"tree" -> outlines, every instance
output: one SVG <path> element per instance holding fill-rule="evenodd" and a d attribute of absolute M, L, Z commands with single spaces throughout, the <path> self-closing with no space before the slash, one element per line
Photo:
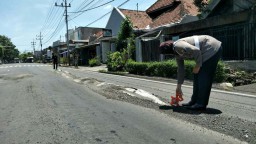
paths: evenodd
<path fill-rule="evenodd" d="M 27 53 L 23 53 L 19 55 L 19 59 L 23 61 L 23 62 L 27 62 L 26 61 L 28 57 L 32 57 L 33 55 L 33 53 L 29 52 Z"/>
<path fill-rule="evenodd" d="M 14 48 L 17 47 L 11 42 L 10 38 L 6 37 L 7 36 L 0 35 L 0 52 L 1 58 L 5 61 L 10 62 L 14 60 L 14 58 L 18 57 L 19 56 L 19 52 L 18 49 Z"/>
<path fill-rule="evenodd" d="M 194 5 L 198 7 L 198 11 L 202 13 L 197 16 L 200 18 L 201 18 L 203 13 L 207 13 L 211 11 L 208 9 L 207 10 L 207 5 L 212 1 L 210 0 L 194 0 Z"/>
<path fill-rule="evenodd" d="M 132 22 L 128 19 L 130 18 L 125 18 L 121 25 L 120 30 L 118 34 L 118 37 L 116 43 L 118 52 L 110 53 L 108 55 L 107 62 L 107 66 L 109 71 L 123 71 L 125 70 L 125 66 L 128 60 L 129 59 L 131 58 L 135 50 L 135 36 L 133 32 L 133 27 Z"/>
<path fill-rule="evenodd" d="M 117 40 L 116 44 L 117 46 L 117 50 L 121 50 L 125 48 L 127 48 L 128 38 L 132 37 L 133 33 L 133 27 L 132 22 L 128 19 L 130 18 L 125 18 L 121 25 L 120 31 L 119 31 Z"/>

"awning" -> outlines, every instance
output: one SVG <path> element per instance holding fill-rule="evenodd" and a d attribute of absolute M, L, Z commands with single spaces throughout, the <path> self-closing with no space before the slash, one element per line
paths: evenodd
<path fill-rule="evenodd" d="M 94 43 L 96 44 L 91 44 L 82 46 L 79 48 L 87 48 L 99 45 L 101 43 Z"/>
<path fill-rule="evenodd" d="M 59 54 L 64 54 L 69 52 L 66 50 L 67 51 L 65 51 Z M 68 51 L 71 52 L 73 51 L 71 50 Z"/>

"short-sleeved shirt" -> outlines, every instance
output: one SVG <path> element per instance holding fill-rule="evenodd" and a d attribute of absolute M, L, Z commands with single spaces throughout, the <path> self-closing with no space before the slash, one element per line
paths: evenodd
<path fill-rule="evenodd" d="M 201 67 L 203 62 L 207 61 L 209 59 L 216 54 L 221 46 L 221 42 L 214 38 L 210 36 L 206 35 L 199 35 L 198 38 L 199 43 L 199 47 L 200 48 L 196 47 L 194 36 L 184 38 L 177 40 L 174 44 L 174 50 L 180 55 L 176 56 L 176 60 L 178 65 L 178 84 L 182 84 L 184 81 L 184 76 L 185 72 L 184 67 L 184 59 L 194 59 L 196 63 L 197 66 Z"/>

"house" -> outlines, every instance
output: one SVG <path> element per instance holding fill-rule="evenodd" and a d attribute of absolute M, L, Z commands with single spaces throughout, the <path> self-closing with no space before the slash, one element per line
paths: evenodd
<path fill-rule="evenodd" d="M 106 25 L 106 29 L 111 29 L 112 31 L 112 35 L 113 37 L 117 37 L 119 30 L 120 32 L 120 27 L 123 21 L 126 17 L 130 18 L 130 19 L 133 24 L 134 30 L 142 29 L 146 29 L 146 28 L 152 21 L 150 17 L 149 17 L 145 11 L 130 10 L 126 9 L 122 9 L 114 7 L 112 11 L 108 21 Z"/>
<path fill-rule="evenodd" d="M 147 28 L 151 22 L 152 24 L 152 19 L 149 17 L 145 11 L 141 11 L 124 9 L 114 7 L 112 11 L 108 21 L 106 25 L 106 29 L 109 30 L 111 30 L 112 33 L 111 37 L 105 37 L 101 39 L 101 45 L 100 43 L 102 61 L 105 62 L 107 61 L 107 53 L 111 51 L 112 52 L 113 52 L 119 49 L 116 48 L 115 41 L 116 39 L 120 30 L 121 25 L 125 18 L 128 17 L 133 24 L 133 29 L 135 33 L 137 36 L 147 32 Z"/>
<path fill-rule="evenodd" d="M 75 53 L 76 54 L 79 56 L 79 65 L 87 65 L 89 64 L 89 60 L 97 56 L 97 51 L 99 51 L 99 45 L 100 45 L 99 41 L 97 41 L 99 38 L 103 36 L 103 28 L 84 27 L 79 27 L 74 30 L 74 40 L 70 40 L 70 44 L 74 44 L 75 46 L 75 47 L 72 52 L 71 58 L 71 60 Z"/>
<path fill-rule="evenodd" d="M 187 23 L 193 21 L 197 21 L 198 19 L 197 15 L 199 14 L 197 7 L 193 4 L 194 0 L 159 0 L 156 2 L 150 7 L 146 10 L 147 15 L 152 19 L 152 21 L 147 28 L 151 31 L 141 36 L 136 38 L 136 61 L 142 62 L 153 61 L 159 61 L 164 59 L 164 55 L 160 55 L 160 52 L 158 48 L 160 44 L 161 41 L 164 41 L 164 38 L 162 36 L 162 32 L 161 30 L 165 27 L 169 27 L 182 23 Z"/>
<path fill-rule="evenodd" d="M 167 39 L 172 39 L 172 37 L 180 38 L 194 35 L 205 34 L 213 36 L 222 41 L 223 50 L 222 59 L 227 60 L 247 60 L 256 59 L 256 24 L 255 26 L 256 21 L 255 17 L 256 13 L 255 7 L 256 3 L 256 0 L 245 0 L 241 1 L 227 0 L 216 0 L 211 2 L 208 6 L 211 12 L 203 14 L 203 19 L 186 23 L 182 23 L 175 25 L 169 27 L 163 28 L 162 33 Z"/>

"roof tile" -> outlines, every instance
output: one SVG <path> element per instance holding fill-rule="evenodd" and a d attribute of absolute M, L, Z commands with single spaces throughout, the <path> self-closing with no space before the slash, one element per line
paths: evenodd
<path fill-rule="evenodd" d="M 149 13 L 157 10 L 167 6 L 168 5 L 172 5 L 175 0 L 159 0 L 157 1 L 150 7 L 145 11 L 148 13 Z"/>
<path fill-rule="evenodd" d="M 130 10 L 124 9 L 120 9 L 120 10 L 125 16 L 129 17 L 131 21 L 133 24 L 134 28 L 144 29 L 145 28 L 151 23 L 152 23 L 152 19 L 149 17 L 145 11 Z"/>
<path fill-rule="evenodd" d="M 152 23 L 150 25 L 151 28 L 155 28 L 161 26 L 161 25 L 165 25 L 173 23 L 179 22 L 185 14 L 187 14 L 195 16 L 199 13 L 197 7 L 193 4 L 193 0 L 180 0 L 181 2 L 181 4 L 179 5 L 174 9 L 166 12 L 162 14 L 158 17 L 154 19 Z"/>

